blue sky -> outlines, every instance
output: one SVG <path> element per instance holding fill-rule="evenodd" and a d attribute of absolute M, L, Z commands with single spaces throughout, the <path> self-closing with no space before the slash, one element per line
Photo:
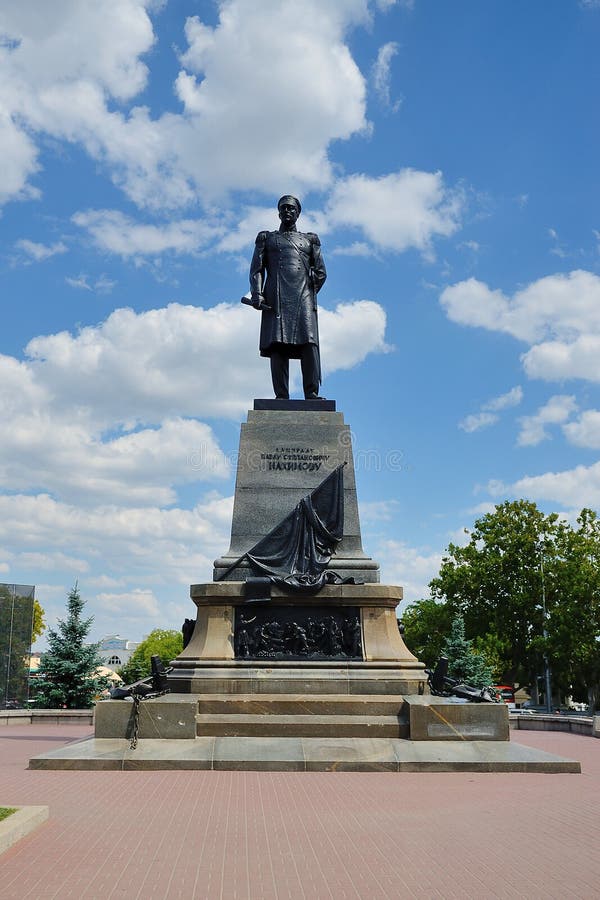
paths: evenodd
<path fill-rule="evenodd" d="M 239 428 L 254 397 L 271 396 L 268 366 L 257 354 L 259 316 L 240 304 L 256 231 L 276 226 L 276 198 L 291 191 L 303 200 L 300 228 L 319 232 L 330 277 L 320 295 L 324 396 L 335 398 L 354 434 L 364 548 L 382 563 L 382 580 L 404 585 L 407 603 L 424 595 L 449 540 L 458 540 L 477 515 L 506 498 L 527 497 L 572 519 L 583 506 L 600 507 L 600 200 L 598 111 L 600 4 L 597 0 L 327 0 L 226 0 L 55 0 L 0 1 L 0 274 L 4 313 L 0 347 L 0 406 L 4 420 L 0 462 L 0 579 L 34 585 L 53 625 L 76 578 L 94 618 L 93 637 L 117 631 L 135 640 L 155 627 L 177 627 L 192 612 L 188 584 L 211 579 L 211 561 L 227 550 Z"/>

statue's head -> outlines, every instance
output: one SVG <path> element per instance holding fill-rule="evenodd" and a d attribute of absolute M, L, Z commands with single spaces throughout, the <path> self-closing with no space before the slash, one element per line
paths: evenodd
<path fill-rule="evenodd" d="M 295 205 L 297 209 L 298 216 L 301 212 L 301 206 L 300 202 L 297 198 L 292 195 L 284 195 L 279 199 L 278 204 L 278 211 L 280 211 L 283 205 Z"/>
<path fill-rule="evenodd" d="M 283 195 L 278 202 L 278 209 L 279 217 L 283 227 L 287 230 L 291 229 L 295 224 L 301 211 L 301 205 L 298 199 L 291 195 Z"/>

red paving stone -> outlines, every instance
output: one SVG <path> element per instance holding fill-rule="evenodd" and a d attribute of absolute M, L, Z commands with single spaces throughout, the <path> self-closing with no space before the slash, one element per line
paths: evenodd
<path fill-rule="evenodd" d="M 0 857 L 0 900 L 48 900 L 58 898 L 172 900 L 259 900 L 425 898 L 528 898 L 600 898 L 600 739 L 561 733 L 513 732 L 514 741 L 581 761 L 583 774 L 366 773 L 148 772 L 71 772 L 26 770 L 29 757 L 91 734 L 89 726 L 0 726 L 0 804 L 48 804 L 51 819 Z"/>

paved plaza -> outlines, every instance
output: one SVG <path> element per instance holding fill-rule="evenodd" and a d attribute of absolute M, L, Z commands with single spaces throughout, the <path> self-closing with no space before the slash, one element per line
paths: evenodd
<path fill-rule="evenodd" d="M 105 772 L 31 771 L 26 768 L 30 757 L 92 734 L 90 726 L 0 726 L 0 805 L 49 805 L 50 819 L 0 857 L 0 900 L 151 898 L 231 898 L 235 900 L 382 898 L 600 898 L 600 739 L 563 733 L 517 732 L 518 743 L 582 761 L 582 774 L 280 773 L 196 771 Z"/>

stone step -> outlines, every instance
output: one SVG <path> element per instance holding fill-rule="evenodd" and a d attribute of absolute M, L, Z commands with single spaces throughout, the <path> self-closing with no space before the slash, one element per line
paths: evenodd
<path fill-rule="evenodd" d="M 373 738 L 408 738 L 409 734 L 408 723 L 396 716 L 334 715 L 288 715 L 198 714 L 196 718 L 197 736 L 259 737 L 331 737 L 335 738 L 348 737 Z"/>
<path fill-rule="evenodd" d="M 418 693 L 421 686 L 422 673 L 416 671 L 399 669 L 397 665 L 390 666 L 361 664 L 344 666 L 286 665 L 272 664 L 268 666 L 204 666 L 186 669 L 179 667 L 167 676 L 172 693 L 205 694 L 313 694 L 368 695 L 379 694 L 393 696 Z"/>
<path fill-rule="evenodd" d="M 399 716 L 403 713 L 404 701 L 402 696 L 394 695 L 365 694 L 359 695 L 333 694 L 203 694 L 198 696 L 198 710 L 200 714 L 287 715 L 305 715 Z"/>

